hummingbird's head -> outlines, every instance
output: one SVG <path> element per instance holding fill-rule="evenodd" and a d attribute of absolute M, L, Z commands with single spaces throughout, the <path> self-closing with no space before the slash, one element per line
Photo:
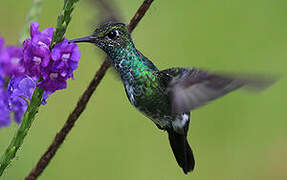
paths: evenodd
<path fill-rule="evenodd" d="M 125 48 L 129 45 L 132 44 L 132 40 L 130 34 L 126 25 L 122 23 L 108 23 L 102 25 L 98 28 L 96 29 L 92 35 L 85 37 L 72 40 L 69 42 L 76 42 L 74 43 L 81 42 L 89 42 L 94 44 L 102 49 L 107 52 L 113 49 L 118 48 Z"/>

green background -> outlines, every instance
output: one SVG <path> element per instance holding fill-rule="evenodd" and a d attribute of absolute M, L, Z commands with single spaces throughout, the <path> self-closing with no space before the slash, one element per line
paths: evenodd
<path fill-rule="evenodd" d="M 177 179 L 210 180 L 240 180 L 268 179 L 287 180 L 287 81 L 286 77 L 287 53 L 287 0 L 210 0 L 170 1 L 156 0 L 134 32 L 133 37 L 137 48 L 154 62 L 160 69 L 179 66 L 195 66 L 215 71 L 238 72 L 261 72 L 269 74 L 282 74 L 283 78 L 271 88 L 263 93 L 254 95 L 242 92 L 235 92 L 193 112 L 191 127 L 188 138 L 195 154 L 196 166 L 194 172 L 186 176 L 177 165 L 169 146 L 166 134 L 158 130 L 152 122 L 141 114 L 129 104 L 119 78 L 115 75 L 114 70 L 109 70 L 84 112 L 51 163 L 40 178 L 44 180 L 59 179 L 75 179 L 172 180 Z M 100 65 L 104 56 L 103 52 L 89 44 L 80 44 L 82 56 L 74 81 L 70 80 L 66 90 L 59 91 L 49 97 L 47 105 L 42 107 L 25 141 L 16 158 L 3 175 L 2 179 L 15 180 L 24 178 L 35 164 L 66 120 L 68 115 L 74 107 L 80 95 L 84 90 Z M 1 0 L 0 13 L 0 33 L 8 44 L 16 44 L 32 0 Z M 98 9 L 87 0 L 79 0 L 66 36 L 70 39 L 90 34 L 96 26 L 94 22 L 98 21 Z M 62 7 L 63 1 L 55 0 L 46 0 L 39 20 L 41 29 L 56 25 L 56 16 Z M 127 24 L 142 1 L 126 0 L 117 1 Z M 2 154 L 18 126 L 14 123 L 9 127 L 0 129 L 0 150 Z"/>

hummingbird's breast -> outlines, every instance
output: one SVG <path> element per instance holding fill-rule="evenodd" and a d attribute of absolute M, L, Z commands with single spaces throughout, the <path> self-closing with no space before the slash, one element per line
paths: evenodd
<path fill-rule="evenodd" d="M 111 57 L 114 66 L 118 73 L 119 73 L 125 88 L 126 94 L 131 104 L 137 108 L 141 112 L 152 120 L 158 125 L 162 127 L 170 126 L 173 118 L 171 114 L 171 105 L 168 97 L 165 90 L 165 87 L 161 85 L 157 72 L 159 71 L 153 64 L 151 61 L 144 56 L 137 50 L 134 48 L 129 49 L 120 49 L 115 51 Z"/>
<path fill-rule="evenodd" d="M 166 93 L 165 87 L 161 86 L 158 75 L 156 77 L 156 71 L 143 71 L 139 68 L 140 69 L 134 69 L 128 72 L 125 76 L 126 80 L 123 80 L 124 85 L 127 96 L 132 105 L 134 106 L 141 112 L 155 123 L 163 128 L 170 127 L 172 122 L 173 118 L 171 114 L 171 104 L 168 96 Z"/>
<path fill-rule="evenodd" d="M 163 128 L 164 128 L 171 125 L 172 119 L 173 119 L 171 115 L 171 107 L 170 105 L 168 95 L 164 94 L 160 87 L 157 87 L 157 82 L 152 81 L 154 82 L 148 83 L 150 82 L 142 83 L 137 84 L 135 80 L 134 83 L 130 84 L 131 83 L 124 83 L 126 93 L 128 98 L 132 105 L 142 113 L 149 118 L 155 123 Z"/>

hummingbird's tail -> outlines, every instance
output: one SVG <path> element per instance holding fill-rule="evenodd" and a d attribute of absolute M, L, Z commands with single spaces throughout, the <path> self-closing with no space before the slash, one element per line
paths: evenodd
<path fill-rule="evenodd" d="M 175 157 L 178 164 L 183 170 L 185 174 L 186 174 L 194 169 L 195 163 L 195 162 L 192 150 L 191 149 L 186 138 L 186 135 L 177 133 L 173 129 L 169 129 L 167 130 L 170 144 Z"/>

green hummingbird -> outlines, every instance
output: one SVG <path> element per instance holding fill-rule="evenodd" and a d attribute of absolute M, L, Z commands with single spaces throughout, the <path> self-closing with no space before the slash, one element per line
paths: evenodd
<path fill-rule="evenodd" d="M 211 73 L 207 71 L 195 68 L 184 68 L 186 67 L 171 68 L 160 71 L 155 65 L 136 48 L 126 25 L 122 23 L 107 23 L 102 25 L 89 36 L 72 40 L 69 42 L 86 42 L 93 43 L 104 51 L 109 57 L 113 66 L 119 74 L 123 83 L 128 99 L 133 106 L 153 121 L 158 128 L 167 132 L 171 148 L 178 164 L 186 174 L 194 169 L 195 163 L 194 156 L 187 140 L 187 136 L 190 120 L 190 111 L 195 109 L 236 89 L 243 87 L 257 90 L 261 90 L 266 88 L 272 84 L 274 80 L 259 77 L 245 76 L 234 76 L 231 74 L 223 74 Z"/>

